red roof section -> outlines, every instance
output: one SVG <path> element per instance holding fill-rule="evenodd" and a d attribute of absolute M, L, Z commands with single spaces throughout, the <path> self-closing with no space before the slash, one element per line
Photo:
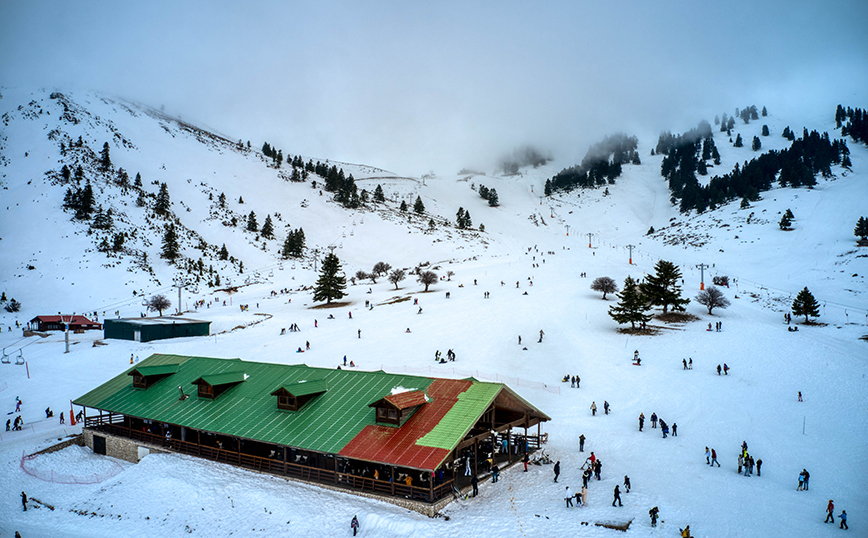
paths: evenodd
<path fill-rule="evenodd" d="M 401 410 L 417 406 L 424 404 L 428 401 L 425 392 L 420 390 L 421 391 L 410 391 L 386 396 L 384 399 L 396 407 Z"/>
<path fill-rule="evenodd" d="M 89 320 L 86 316 L 74 315 L 70 321 L 70 316 L 51 315 L 45 316 L 46 315 L 41 315 L 34 318 L 30 322 L 38 320 L 49 323 L 66 323 L 68 322 L 72 325 L 79 325 L 88 324 L 95 325 L 99 323 Z"/>
<path fill-rule="evenodd" d="M 417 441 L 431 431 L 442 419 L 457 401 L 458 395 L 465 391 L 472 385 L 472 381 L 459 380 L 435 379 L 426 390 L 431 399 L 427 404 L 421 407 L 401 427 L 393 427 L 382 425 L 368 425 L 338 453 L 342 456 L 398 466 L 432 470 L 445 458 L 449 451 L 444 449 L 416 445 Z M 401 396 L 409 393 L 403 393 L 387 397 Z"/>

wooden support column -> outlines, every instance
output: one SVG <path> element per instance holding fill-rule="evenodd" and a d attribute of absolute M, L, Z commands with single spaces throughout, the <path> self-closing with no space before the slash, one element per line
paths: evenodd
<path fill-rule="evenodd" d="M 391 486 L 391 495 L 394 496 L 395 494 L 395 483 L 397 479 L 396 467 L 392 466 L 391 467 L 391 478 L 390 482 Z"/>
<path fill-rule="evenodd" d="M 478 476 L 479 472 L 478 471 L 478 439 L 475 439 L 473 447 L 474 461 L 473 470 L 474 476 Z"/>
<path fill-rule="evenodd" d="M 433 503 L 434 497 L 434 492 L 433 494 L 434 488 L 434 481 L 436 474 L 436 470 L 430 474 L 429 477 L 429 501 Z"/>

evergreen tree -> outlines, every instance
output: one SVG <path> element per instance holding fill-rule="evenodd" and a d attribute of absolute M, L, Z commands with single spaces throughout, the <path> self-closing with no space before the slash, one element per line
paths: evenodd
<path fill-rule="evenodd" d="M 406 212 L 408 208 L 406 201 L 402 200 L 400 205 L 399 210 L 402 212 Z"/>
<path fill-rule="evenodd" d="M 418 214 L 420 214 L 424 213 L 425 209 L 425 207 L 422 201 L 420 196 L 417 196 L 416 200 L 414 204 L 414 212 Z"/>
<path fill-rule="evenodd" d="M 550 179 L 547 179 L 545 184 L 544 191 L 544 195 L 549 197 L 552 193 L 552 183 Z M 653 153 L 653 149 L 652 147 L 652 151 Z"/>
<path fill-rule="evenodd" d="M 110 148 L 108 142 L 105 142 L 103 147 L 100 153 L 99 163 L 100 169 L 104 172 L 111 170 L 112 166 L 110 155 Z"/>
<path fill-rule="evenodd" d="M 465 211 L 463 207 L 459 207 L 459 209 L 456 214 L 456 224 L 459 229 L 465 229 Z"/>
<path fill-rule="evenodd" d="M 170 261 L 171 262 L 178 258 L 180 247 L 179 248 L 177 233 L 173 224 L 166 225 L 162 241 L 162 246 L 161 257 Z"/>
<path fill-rule="evenodd" d="M 779 223 L 779 226 L 781 230 L 789 230 L 791 226 L 791 219 L 785 214 L 784 214 L 781 219 Z"/>
<path fill-rule="evenodd" d="M 137 173 L 134 182 L 134 186 L 140 188 L 143 186 L 142 178 L 140 173 Z"/>
<path fill-rule="evenodd" d="M 168 191 L 167 185 L 164 181 L 161 185 L 155 201 L 153 209 L 155 214 L 166 218 L 170 212 L 170 197 Z"/>
<path fill-rule="evenodd" d="M 785 212 L 784 214 L 791 220 L 795 218 L 793 212 L 788 208 Z"/>
<path fill-rule="evenodd" d="M 218 196 L 218 204 L 220 208 L 225 208 L 226 204 L 226 198 L 225 193 L 220 192 L 222 193 Z"/>
<path fill-rule="evenodd" d="M 327 304 L 336 299 L 340 299 L 346 295 L 344 291 L 346 288 L 346 279 L 344 275 L 340 274 L 341 270 L 341 265 L 337 256 L 330 252 L 323 261 L 320 275 L 315 285 L 313 299 L 315 301 L 321 301 L 325 300 Z"/>
<path fill-rule="evenodd" d="M 754 151 L 758 151 L 762 146 L 760 139 L 756 136 L 754 136 L 753 139 L 752 146 L 752 150 Z"/>
<path fill-rule="evenodd" d="M 860 237 L 864 241 L 868 235 L 868 218 L 863 216 L 858 219 L 854 231 L 854 235 Z"/>
<path fill-rule="evenodd" d="M 727 124 L 727 129 L 728 131 L 733 129 L 735 125 L 735 122 L 734 117 L 731 116 L 728 121 Z"/>
<path fill-rule="evenodd" d="M 762 130 L 762 136 L 769 136 L 769 129 L 767 125 L 763 125 Z"/>
<path fill-rule="evenodd" d="M 251 211 L 247 219 L 246 230 L 253 232 L 258 232 L 258 225 L 254 211 Z"/>
<path fill-rule="evenodd" d="M 378 184 L 374 192 L 374 201 L 380 203 L 384 202 L 385 198 L 383 190 L 380 184 Z"/>
<path fill-rule="evenodd" d="M 274 236 L 274 230 L 272 221 L 270 215 L 267 216 L 260 232 L 263 237 L 267 239 L 272 239 Z"/>
<path fill-rule="evenodd" d="M 225 243 L 224 243 L 221 248 L 219 252 L 219 256 L 218 256 L 220 260 L 227 260 L 229 259 L 229 255 L 228 250 L 226 247 Z"/>
<path fill-rule="evenodd" d="M 749 208 L 749 201 L 746 197 L 742 199 L 740 206 L 741 209 L 745 209 Z"/>
<path fill-rule="evenodd" d="M 737 135 L 736 139 L 734 143 L 734 147 L 743 147 L 743 142 L 740 134 L 737 134 Z"/>
<path fill-rule="evenodd" d="M 88 180 L 85 186 L 81 191 L 76 208 L 76 218 L 80 220 L 85 220 L 89 219 L 94 210 L 94 205 L 95 201 L 92 187 L 90 181 Z"/>
<path fill-rule="evenodd" d="M 71 179 L 72 173 L 69 167 L 65 164 L 63 165 L 61 172 L 62 178 L 63 178 L 65 182 L 69 182 Z"/>
<path fill-rule="evenodd" d="M 305 244 L 305 239 L 303 229 L 300 228 L 296 230 L 289 230 L 281 252 L 282 257 L 286 258 L 295 257 L 302 257 Z"/>
<path fill-rule="evenodd" d="M 621 301 L 616 305 L 609 307 L 609 315 L 619 324 L 631 323 L 631 327 L 635 329 L 637 322 L 646 322 L 650 320 L 651 316 L 645 313 L 648 309 L 647 303 L 634 279 L 628 276 L 625 280 L 623 290 L 618 296 Z"/>
<path fill-rule="evenodd" d="M 104 212 L 100 204 L 97 209 L 91 224 L 91 228 L 103 230 L 108 230 L 113 227 L 112 210 L 110 209 L 106 212 Z"/>
<path fill-rule="evenodd" d="M 679 268 L 671 262 L 660 259 L 655 266 L 655 273 L 646 277 L 644 283 L 640 284 L 641 293 L 647 300 L 649 305 L 662 306 L 665 314 L 671 304 L 673 311 L 685 311 L 684 305 L 689 304 L 689 299 L 682 298 L 680 283 L 682 276 Z"/>
<path fill-rule="evenodd" d="M 492 188 L 489 193 L 488 202 L 489 206 L 492 207 L 498 207 L 499 205 L 499 200 L 498 195 L 496 191 L 496 189 Z"/>
<path fill-rule="evenodd" d="M 761 114 L 764 118 L 765 117 L 768 115 L 767 110 L 765 106 L 763 106 Z"/>
<path fill-rule="evenodd" d="M 798 293 L 792 304 L 792 313 L 797 316 L 804 315 L 805 317 L 805 322 L 808 323 L 809 321 L 808 317 L 819 317 L 819 304 L 808 289 L 806 286 L 803 290 Z"/>

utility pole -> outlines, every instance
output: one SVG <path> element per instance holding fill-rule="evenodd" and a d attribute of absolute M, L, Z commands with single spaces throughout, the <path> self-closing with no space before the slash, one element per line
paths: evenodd
<path fill-rule="evenodd" d="M 592 236 L 595 234 L 591 233 L 588 233 L 589 241 L 589 248 L 592 248 L 591 243 Z"/>
<path fill-rule="evenodd" d="M 315 266 L 314 268 L 316 273 L 317 271 L 317 265 L 318 253 L 318 249 L 315 249 L 314 252 L 314 259 Z"/>
<path fill-rule="evenodd" d="M 188 284 L 184 278 L 178 275 L 176 275 L 174 279 L 174 283 L 172 286 L 178 289 L 178 301 L 176 310 L 179 315 L 182 311 L 182 301 L 181 292 L 183 288 L 187 287 Z"/>
<path fill-rule="evenodd" d="M 701 270 L 701 283 L 700 290 L 704 290 L 704 270 L 709 268 L 710 267 L 706 264 L 702 263 L 695 266 Z"/>
<path fill-rule="evenodd" d="M 626 248 L 628 248 L 630 252 L 629 259 L 629 264 L 632 265 L 632 250 L 637 247 L 633 246 L 635 245 L 627 245 Z"/>

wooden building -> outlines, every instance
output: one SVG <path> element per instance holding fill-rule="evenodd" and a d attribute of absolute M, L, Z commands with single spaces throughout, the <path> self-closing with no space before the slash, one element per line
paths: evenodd
<path fill-rule="evenodd" d="M 29 321 L 32 329 L 38 331 L 50 331 L 54 330 L 65 331 L 68 325 L 70 330 L 74 331 L 93 330 L 97 330 L 102 329 L 102 324 L 91 321 L 87 317 L 79 315 L 40 315 Z"/>
<path fill-rule="evenodd" d="M 525 453 L 540 447 L 540 423 L 551 419 L 503 384 L 482 382 L 472 379 L 454 380 L 352 370 L 340 370 L 212 358 L 166 355 L 153 355 L 73 402 L 85 408 L 85 440 L 95 452 L 135 461 L 151 450 L 174 451 L 344 489 L 380 495 L 391 502 L 408 500 L 421 505 L 408 507 L 430 515 L 451 499 L 454 491 L 468 485 L 472 476 L 464 476 L 468 466 L 477 476 L 489 473 L 491 464 L 505 465 L 522 460 Z"/>

